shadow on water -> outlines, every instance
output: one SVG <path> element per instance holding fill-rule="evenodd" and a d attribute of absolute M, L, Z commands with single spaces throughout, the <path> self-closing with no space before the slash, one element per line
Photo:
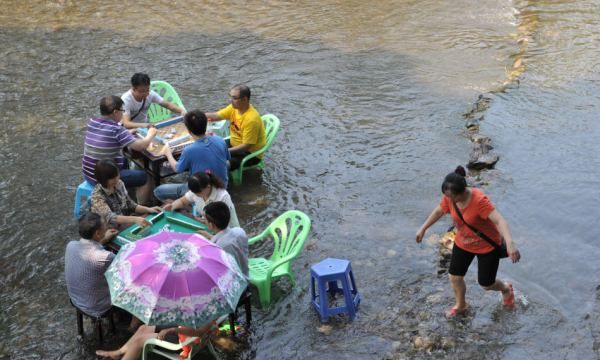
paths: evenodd
<path fill-rule="evenodd" d="M 36 31 L 4 27 L 0 31 L 2 65 L 0 75 L 4 85 L 0 92 L 2 134 L 0 152 L 6 169 L 0 177 L 2 219 L 0 225 L 1 302 L 0 330 L 6 335 L 0 344 L 0 358 L 93 359 L 96 342 L 77 343 L 74 310 L 70 307 L 63 278 L 63 253 L 67 241 L 76 238 L 76 228 L 70 220 L 73 194 L 81 178 L 79 166 L 86 118 L 96 113 L 98 99 L 105 94 L 125 92 L 130 74 L 145 70 L 154 78 L 168 79 L 177 88 L 187 108 L 213 109 L 226 102 L 226 89 L 236 82 L 248 82 L 252 88 L 254 105 L 263 113 L 273 112 L 284 122 L 276 144 L 270 151 L 266 172 L 245 178 L 243 188 L 231 190 L 241 221 L 249 234 L 255 234 L 285 209 L 295 208 L 308 213 L 314 224 L 309 244 L 294 265 L 299 286 L 292 289 L 285 280 L 274 286 L 274 302 L 269 310 L 254 307 L 256 329 L 246 348 L 230 357 L 266 359 L 324 358 L 349 359 L 412 358 L 543 358 L 588 358 L 589 348 L 577 347 L 578 341 L 589 339 L 589 328 L 577 328 L 549 305 L 532 298 L 512 313 L 500 309 L 499 300 L 477 288 L 473 272 L 468 277 L 474 312 L 464 320 L 448 321 L 441 316 L 452 300 L 445 275 L 437 275 L 437 244 L 414 245 L 414 231 L 437 197 L 430 195 L 450 162 L 461 163 L 468 145 L 456 140 L 462 129 L 449 119 L 459 119 L 472 97 L 443 93 L 415 78 L 413 58 L 391 51 L 342 51 L 318 42 L 268 40 L 247 32 L 159 34 L 149 39 L 132 39 L 118 32 L 80 28 Z M 339 318 L 324 326 L 309 306 L 310 295 L 307 288 L 310 264 L 329 256 L 351 259 L 363 300 L 357 321 L 349 323 Z M 251 249 L 256 256 L 268 253 L 266 245 Z M 114 346 L 126 335 L 121 333 L 107 341 Z"/>

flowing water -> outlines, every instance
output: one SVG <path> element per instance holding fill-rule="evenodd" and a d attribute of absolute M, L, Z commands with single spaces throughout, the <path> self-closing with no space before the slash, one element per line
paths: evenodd
<path fill-rule="evenodd" d="M 314 222 L 311 236 L 301 256 L 294 263 L 298 286 L 292 289 L 285 280 L 274 286 L 274 303 L 268 311 L 255 307 L 255 333 L 230 358 L 267 359 L 356 359 L 409 358 L 510 359 L 595 359 L 600 357 L 600 271 L 597 218 L 600 136 L 598 90 L 600 86 L 600 1 L 568 1 L 466 0 L 444 1 L 231 1 L 178 2 L 105 0 L 101 2 L 3 0 L 0 12 L 0 153 L 3 164 L 0 180 L 0 305 L 0 359 L 94 359 L 95 341 L 77 342 L 74 310 L 69 306 L 63 274 L 65 244 L 78 235 L 71 217 L 75 187 L 81 182 L 80 160 L 86 119 L 97 113 L 98 98 L 127 91 L 130 75 L 140 71 L 173 84 L 188 109 L 214 110 L 225 104 L 229 87 L 241 82 L 251 85 L 254 104 L 262 113 L 275 113 L 282 121 L 282 130 L 268 154 L 266 170 L 245 178 L 243 186 L 232 190 L 242 225 L 254 235 L 280 213 L 293 208 L 306 212 Z M 503 311 L 497 294 L 486 293 L 477 286 L 474 266 L 467 276 L 468 298 L 474 311 L 463 321 L 447 321 L 441 315 L 452 303 L 452 293 L 440 263 L 436 238 L 451 222 L 446 218 L 432 228 L 424 244 L 415 244 L 414 233 L 439 200 L 441 179 L 457 165 L 467 163 L 471 146 L 464 129 L 464 116 L 482 94 L 489 102 L 482 111 L 481 132 L 491 137 L 500 160 L 495 169 L 479 174 L 480 183 L 510 224 L 524 258 L 517 266 L 503 260 L 498 277 L 512 280 L 519 294 L 516 311 Z M 349 324 L 343 317 L 323 326 L 309 304 L 309 266 L 327 257 L 350 258 L 362 298 L 357 320 Z M 265 255 L 267 246 L 251 249 L 254 255 Z"/>

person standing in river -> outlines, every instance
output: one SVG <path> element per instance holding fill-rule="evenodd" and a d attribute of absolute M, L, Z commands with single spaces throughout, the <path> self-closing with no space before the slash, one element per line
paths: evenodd
<path fill-rule="evenodd" d="M 455 297 L 455 305 L 446 312 L 446 316 L 450 318 L 464 313 L 469 309 L 465 299 L 466 289 L 464 277 L 474 257 L 478 257 L 478 282 L 485 290 L 498 291 L 502 292 L 503 304 L 507 307 L 512 307 L 514 303 L 514 292 L 511 283 L 498 280 L 496 278 L 500 257 L 498 249 L 504 239 L 508 256 L 514 264 L 520 260 L 520 253 L 513 241 L 509 226 L 507 222 L 484 193 L 479 189 L 468 187 L 465 179 L 466 173 L 464 167 L 460 166 L 454 171 L 446 176 L 441 187 L 443 196 L 439 203 L 416 233 L 417 244 L 421 242 L 427 229 L 446 214 L 450 213 L 457 229 L 457 234 L 452 252 L 449 276 Z M 496 243 L 494 246 L 475 232 L 471 228 L 477 229 L 479 233 Z"/>

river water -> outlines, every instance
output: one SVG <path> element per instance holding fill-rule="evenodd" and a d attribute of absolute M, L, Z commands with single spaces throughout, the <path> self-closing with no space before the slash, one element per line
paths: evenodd
<path fill-rule="evenodd" d="M 598 91 L 600 86 L 600 1 L 461 0 L 451 1 L 234 1 L 174 2 L 105 0 L 101 2 L 3 0 L 0 12 L 0 153 L 3 165 L 0 181 L 0 308 L 0 359 L 94 359 L 95 341 L 77 342 L 74 310 L 69 306 L 63 274 L 65 244 L 78 236 L 71 217 L 75 187 L 81 182 L 80 161 L 86 119 L 96 113 L 99 97 L 125 92 L 131 74 L 141 71 L 174 84 L 186 107 L 213 111 L 226 103 L 228 87 L 241 82 L 251 85 L 253 103 L 261 113 L 274 113 L 282 120 L 282 129 L 268 156 L 266 171 L 244 179 L 244 186 L 231 190 L 243 226 L 254 235 L 280 213 L 293 208 L 306 212 L 314 222 L 308 245 L 294 264 L 298 286 L 292 289 L 284 279 L 274 287 L 274 302 L 269 311 L 254 307 L 255 329 L 248 342 L 229 357 L 255 359 L 374 359 L 391 358 L 526 359 L 600 359 L 600 274 L 597 218 L 600 136 Z M 439 200 L 441 179 L 457 165 L 467 163 L 471 146 L 464 128 L 465 116 L 481 94 L 488 100 L 479 132 L 490 136 L 500 159 L 495 169 L 474 175 L 509 222 L 524 259 L 517 266 L 503 260 L 498 277 L 512 280 L 519 295 L 516 311 L 503 311 L 497 294 L 487 294 L 477 286 L 474 266 L 467 276 L 468 300 L 475 311 L 463 321 L 446 321 L 441 314 L 452 304 L 452 293 L 440 263 L 436 238 L 451 222 L 446 218 L 433 227 L 423 245 L 414 243 L 415 231 Z M 350 258 L 363 301 L 356 321 L 348 324 L 343 317 L 323 326 L 309 304 L 309 266 L 327 257 Z M 267 247 L 252 248 L 253 255 L 265 255 Z"/>

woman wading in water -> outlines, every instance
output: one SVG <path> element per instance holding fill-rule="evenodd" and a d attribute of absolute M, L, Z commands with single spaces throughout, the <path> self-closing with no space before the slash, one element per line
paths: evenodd
<path fill-rule="evenodd" d="M 501 281 L 496 279 L 500 256 L 499 247 L 504 239 L 508 256 L 514 264 L 520 260 L 520 254 L 513 241 L 508 224 L 484 193 L 479 189 L 468 187 L 465 178 L 466 173 L 464 167 L 460 166 L 454 172 L 447 175 L 442 185 L 443 198 L 416 233 L 417 244 L 421 242 L 427 229 L 447 213 L 451 214 L 453 220 L 456 225 L 457 233 L 452 253 L 449 276 L 455 297 L 455 305 L 446 312 L 446 316 L 450 318 L 466 312 L 468 308 L 465 298 L 466 288 L 464 277 L 474 257 L 478 257 L 478 282 L 486 290 L 501 291 L 504 305 L 510 307 L 514 305 L 514 292 L 511 283 Z M 489 244 L 482 236 L 495 243 L 496 245 Z M 476 229 L 480 234 L 475 233 L 472 228 Z"/>

